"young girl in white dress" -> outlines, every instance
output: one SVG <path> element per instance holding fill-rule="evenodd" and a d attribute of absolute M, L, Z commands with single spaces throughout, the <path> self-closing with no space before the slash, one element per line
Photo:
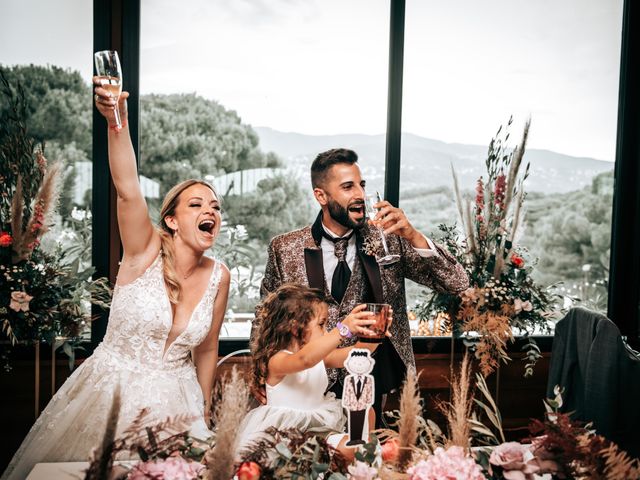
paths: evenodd
<path fill-rule="evenodd" d="M 144 408 L 148 411 L 145 424 L 157 423 L 169 417 L 185 415 L 193 419 L 189 429 L 194 436 L 205 440 L 211 434 L 205 422 L 216 369 L 219 333 L 226 308 L 230 277 L 227 267 L 204 254 L 214 243 L 221 225 L 220 200 L 212 187 L 205 182 L 194 180 L 182 182 L 167 193 L 161 211 L 159 228 L 153 227 L 139 184 L 135 157 L 126 121 L 126 91 L 121 94 L 120 110 L 125 128 L 117 129 L 114 117 L 115 101 L 108 91 L 98 86 L 95 90 L 96 107 L 107 120 L 110 170 L 117 193 L 117 210 L 119 230 L 124 252 L 113 294 L 107 331 L 103 340 L 90 357 L 80 365 L 59 390 L 37 420 L 2 476 L 2 480 L 26 478 L 36 462 L 88 461 L 92 451 L 102 441 L 115 392 L 120 392 L 121 402 L 116 436 L 120 435 Z"/>
<path fill-rule="evenodd" d="M 329 384 L 325 368 L 342 368 L 350 350 L 357 347 L 375 350 L 376 344 L 360 342 L 350 347 L 338 348 L 344 335 L 371 334 L 367 326 L 375 323 L 365 305 L 359 305 L 331 331 L 325 331 L 324 326 L 328 317 L 328 307 L 320 290 L 293 284 L 284 284 L 266 297 L 257 312 L 258 329 L 254 337 L 251 382 L 253 390 L 266 389 L 266 404 L 249 412 L 240 429 L 238 447 L 239 457 L 252 444 L 268 437 L 264 432 L 271 426 L 282 430 L 291 428 L 327 435 L 344 432 L 346 418 L 340 401 L 331 393 L 324 394 Z M 341 436 L 331 435 L 334 445 L 342 452 L 342 447 L 346 440 Z"/>

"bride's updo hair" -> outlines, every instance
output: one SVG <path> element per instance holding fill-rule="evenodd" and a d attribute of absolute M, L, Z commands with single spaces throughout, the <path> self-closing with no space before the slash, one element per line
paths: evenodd
<path fill-rule="evenodd" d="M 163 274 L 165 283 L 167 287 L 169 300 L 173 304 L 177 304 L 181 297 L 181 289 L 177 273 L 175 267 L 175 250 L 173 238 L 175 232 L 165 222 L 165 217 L 175 215 L 175 210 L 180 200 L 180 195 L 189 187 L 199 184 L 209 188 L 221 203 L 221 200 L 213 186 L 205 181 L 193 179 L 189 179 L 182 182 L 171 188 L 164 198 L 160 213 L 160 218 L 158 231 L 161 239 L 161 248 L 163 264 Z"/>

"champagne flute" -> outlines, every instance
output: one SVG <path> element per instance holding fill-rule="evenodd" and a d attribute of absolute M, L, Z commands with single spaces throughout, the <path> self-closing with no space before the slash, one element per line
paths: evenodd
<path fill-rule="evenodd" d="M 382 200 L 378 191 L 375 195 L 367 195 L 365 205 L 366 211 L 372 224 L 375 225 L 379 232 L 384 253 L 384 256 L 376 259 L 379 265 L 389 265 L 398 262 L 400 259 L 400 255 L 396 254 L 391 254 L 388 247 L 384 230 L 380 224 L 380 222 L 375 220 L 376 215 L 378 211 L 374 206 L 374 204 L 378 203 Z"/>
<path fill-rule="evenodd" d="M 122 128 L 122 124 L 119 109 L 119 97 L 122 91 L 122 71 L 117 51 L 104 50 L 94 53 L 94 60 L 97 74 L 101 86 L 113 96 L 116 102 L 115 113 L 116 126 L 118 129 Z"/>

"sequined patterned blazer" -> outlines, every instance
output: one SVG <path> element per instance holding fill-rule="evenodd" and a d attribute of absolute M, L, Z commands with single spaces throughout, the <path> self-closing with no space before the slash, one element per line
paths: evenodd
<path fill-rule="evenodd" d="M 331 329 L 358 304 L 367 302 L 391 304 L 394 314 L 394 319 L 390 330 L 392 334 L 391 342 L 407 367 L 415 370 L 415 360 L 412 347 L 405 295 L 405 278 L 437 290 L 456 293 L 468 288 L 468 278 L 464 270 L 451 254 L 436 244 L 439 255 L 423 258 L 414 249 L 407 240 L 395 235 L 388 235 L 387 240 L 390 251 L 401 255 L 400 262 L 382 267 L 375 261 L 376 250 L 380 248 L 379 233 L 367 225 L 356 231 L 357 256 L 350 280 L 341 303 L 332 298 L 324 275 L 322 251 L 320 247 L 322 226 L 320 213 L 314 224 L 273 238 L 268 248 L 268 259 L 261 287 L 261 297 L 278 288 L 283 283 L 296 283 L 322 289 L 329 299 L 329 316 L 327 328 Z M 330 374 L 331 380 L 335 380 L 335 375 Z M 353 338 L 344 344 L 353 343 Z"/>

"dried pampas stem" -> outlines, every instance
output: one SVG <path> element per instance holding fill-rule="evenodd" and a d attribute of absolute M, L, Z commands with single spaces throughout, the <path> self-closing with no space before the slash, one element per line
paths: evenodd
<path fill-rule="evenodd" d="M 452 163 L 451 168 L 453 179 L 454 190 L 457 208 L 459 213 L 462 226 L 463 230 L 465 230 L 465 217 L 463 211 L 463 202 L 459 187 L 459 184 L 457 174 Z"/>
<path fill-rule="evenodd" d="M 458 375 L 453 375 L 451 381 L 451 387 L 452 397 L 450 402 L 441 405 L 441 408 L 447 419 L 449 430 L 449 446 L 455 445 L 468 449 L 471 428 L 469 423 L 473 402 L 473 393 L 471 390 L 470 376 L 471 370 L 468 353 L 465 353 Z"/>
<path fill-rule="evenodd" d="M 477 252 L 477 246 L 473 227 L 474 223 L 472 217 L 472 211 L 471 202 L 469 201 L 464 204 L 465 208 L 464 212 L 466 221 L 465 220 L 464 225 L 466 232 L 468 243 L 469 253 L 473 253 Z"/>
<path fill-rule="evenodd" d="M 396 463 L 399 468 L 403 470 L 407 467 L 412 458 L 412 453 L 418 437 L 418 428 L 419 424 L 418 419 L 421 415 L 422 411 L 420 393 L 418 386 L 418 378 L 413 371 L 408 371 L 401 394 L 398 425 L 398 434 L 399 454 Z"/>
<path fill-rule="evenodd" d="M 522 138 L 519 146 L 514 151 L 508 175 L 505 201 L 505 208 L 503 214 L 503 218 L 506 216 L 514 191 L 515 184 L 525 151 L 528 138 L 529 130 L 531 123 L 531 118 L 529 118 L 525 124 Z"/>
<path fill-rule="evenodd" d="M 518 193 L 515 202 L 515 209 L 511 228 L 510 237 L 509 239 L 512 245 L 514 243 L 518 229 L 520 225 L 520 220 L 522 208 L 524 197 L 524 190 L 521 189 Z"/>
<path fill-rule="evenodd" d="M 230 376 L 225 378 L 222 388 L 220 401 L 216 403 L 214 410 L 215 436 L 215 445 L 207 451 L 204 458 L 207 468 L 205 476 L 206 480 L 227 480 L 234 477 L 235 469 L 235 460 L 239 429 L 240 425 L 248 410 L 249 390 L 247 384 L 234 366 Z"/>
<path fill-rule="evenodd" d="M 34 242 L 49 230 L 49 215 L 55 208 L 58 198 L 58 192 L 60 167 L 60 163 L 55 163 L 50 166 L 45 174 L 41 185 L 35 197 L 33 211 L 28 223 L 26 229 L 22 244 L 22 259 L 27 259 L 34 247 Z"/>
<path fill-rule="evenodd" d="M 21 175 L 18 175 L 16 186 L 16 189 L 13 196 L 11 206 L 11 225 L 13 241 L 13 259 L 14 263 L 18 260 L 20 248 L 23 242 L 23 223 L 24 203 L 23 188 L 22 184 L 23 180 Z"/>

